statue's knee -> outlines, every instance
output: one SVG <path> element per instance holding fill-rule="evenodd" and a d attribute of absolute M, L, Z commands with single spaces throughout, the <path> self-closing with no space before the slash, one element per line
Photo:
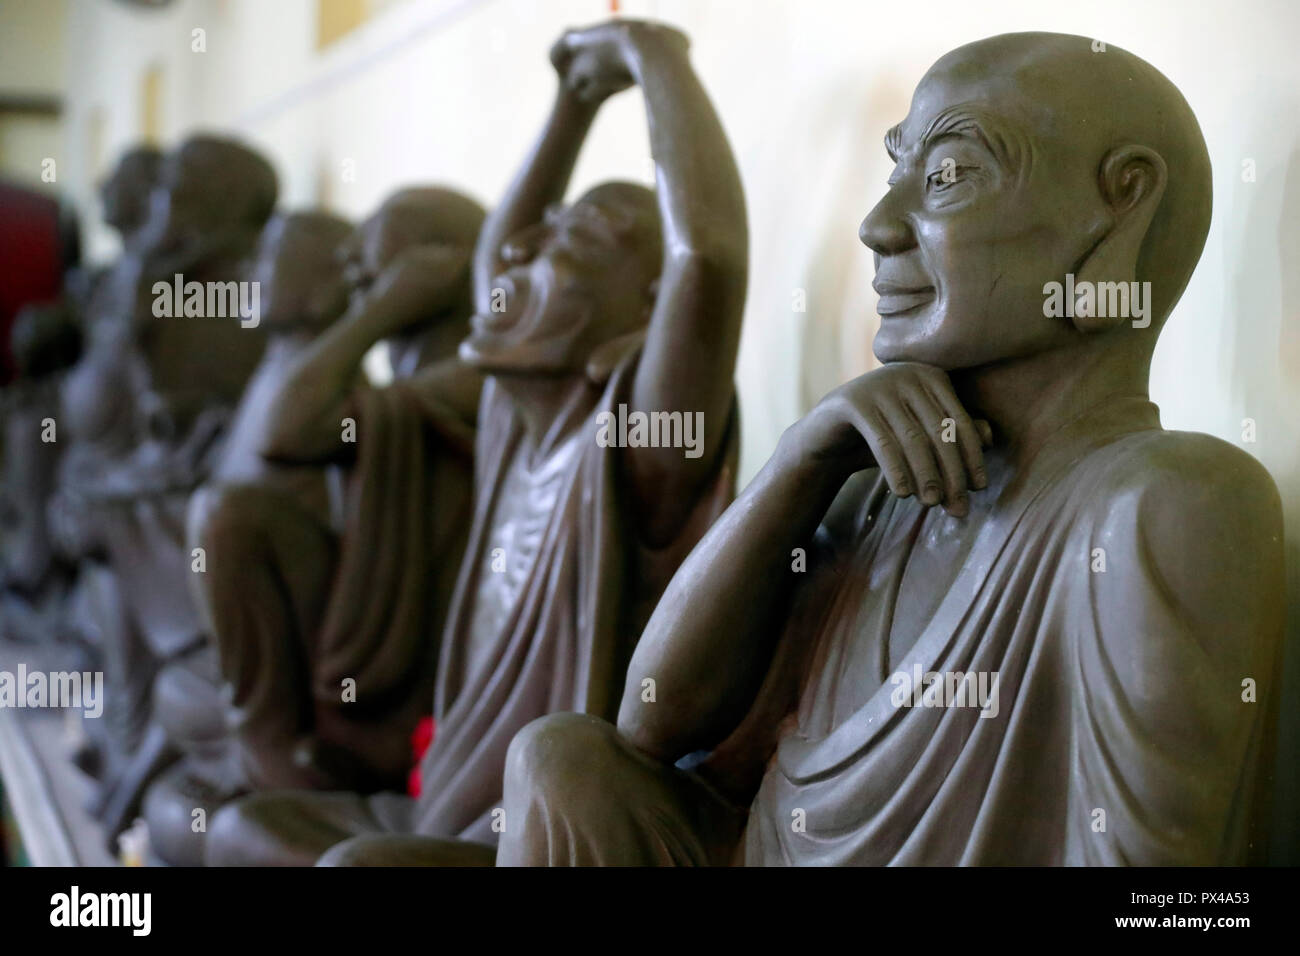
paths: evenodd
<path fill-rule="evenodd" d="M 564 793 L 570 799 L 578 796 L 577 791 L 594 786 L 599 789 L 597 781 L 606 762 L 603 758 L 616 748 L 617 729 L 611 724 L 589 714 L 561 713 L 538 718 L 522 728 L 512 741 L 507 755 L 506 786 L 508 794 L 543 792 L 554 794 Z"/>
<path fill-rule="evenodd" d="M 205 849 L 205 861 L 208 866 L 237 866 L 258 865 L 260 849 L 265 839 L 266 820 L 274 805 L 274 794 L 254 794 L 239 799 L 220 808 L 211 818 Z"/>
<path fill-rule="evenodd" d="M 228 729 L 225 719 L 225 703 L 220 690 L 220 675 L 213 662 L 211 648 L 206 648 L 201 652 L 169 663 L 160 670 L 154 681 L 154 716 L 171 739 L 185 748 L 218 743 L 226 738 Z"/>
<path fill-rule="evenodd" d="M 383 865 L 377 858 L 380 854 L 374 836 L 359 836 L 347 839 L 331 847 L 321 855 L 315 865 L 319 867 L 349 867 Z"/>
<path fill-rule="evenodd" d="M 246 801 L 238 800 L 219 809 L 211 818 L 205 849 L 205 861 L 208 866 L 228 866 L 237 865 L 237 855 L 234 851 L 240 843 L 247 825 L 243 817 L 242 804 Z"/>

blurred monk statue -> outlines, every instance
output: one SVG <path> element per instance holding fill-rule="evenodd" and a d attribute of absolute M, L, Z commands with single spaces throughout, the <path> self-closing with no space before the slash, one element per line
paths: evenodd
<path fill-rule="evenodd" d="M 340 236 L 333 217 L 297 216 L 273 221 L 264 237 L 258 270 L 271 345 L 236 414 L 230 438 L 212 479 L 190 502 L 190 542 L 204 552 L 206 571 L 192 578 L 214 644 L 211 657 L 162 672 L 157 703 L 193 757 L 153 787 L 146 805 L 152 846 L 167 863 L 202 864 L 203 836 L 191 826 L 193 810 L 211 811 L 237 793 L 277 786 L 372 790 L 404 786 L 411 762 L 410 733 L 429 706 L 438 639 L 464 546 L 471 506 L 473 431 L 482 376 L 456 357 L 473 305 L 467 266 L 485 213 L 474 201 L 445 188 L 401 189 L 351 236 Z M 329 335 L 347 335 L 356 348 L 332 442 L 299 442 L 294 416 L 306 379 Z M 376 389 L 365 384 L 360 359 L 375 341 L 385 342 L 398 384 L 421 370 L 442 388 L 423 419 L 389 413 L 402 384 Z M 230 696 L 214 701 L 217 673 Z"/>
<path fill-rule="evenodd" d="M 738 429 L 733 377 L 747 278 L 747 226 L 740 180 L 723 129 L 689 62 L 685 37 L 666 27 L 624 20 L 564 35 L 552 52 L 561 85 L 547 126 L 504 200 L 488 218 L 472 263 L 477 309 L 460 357 L 488 375 L 478 411 L 474 510 L 468 544 L 440 649 L 434 706 L 435 736 L 422 762 L 420 796 L 286 793 L 255 794 L 220 811 L 209 836 L 208 861 L 219 864 L 282 864 L 325 863 L 491 863 L 502 830 L 501 785 L 507 747 L 516 730 L 549 711 L 575 710 L 612 718 L 633 643 L 673 572 L 732 496 Z M 658 189 L 617 182 L 596 186 L 571 205 L 561 205 L 580 146 L 600 105 L 609 96 L 634 84 L 644 92 Z M 359 346 L 339 333 L 321 352 L 316 381 L 334 383 L 335 393 L 303 387 L 295 436 L 317 435 L 322 447 L 337 441 L 338 398 Z M 400 396 L 413 415 L 442 402 L 439 384 L 419 375 Z"/>
<path fill-rule="evenodd" d="M 77 442 L 63 461 L 57 508 L 61 539 L 86 558 L 84 592 L 104 660 L 106 719 L 115 729 L 106 742 L 102 786 L 93 810 L 104 822 L 110 842 L 133 819 L 146 783 L 177 756 L 160 728 L 150 724 L 153 680 L 159 668 L 198 647 L 205 638 L 189 589 L 192 559 L 185 545 L 185 516 L 189 496 L 218 460 L 229 415 L 265 348 L 265 330 L 236 311 L 248 290 L 247 262 L 277 199 L 277 179 L 264 157 L 235 140 L 196 134 L 164 157 L 145 223 L 132 238 L 121 270 L 104 279 L 105 313 L 91 318 L 89 353 L 63 384 L 62 417 Z M 182 311 L 171 290 L 197 286 L 205 292 Z"/>

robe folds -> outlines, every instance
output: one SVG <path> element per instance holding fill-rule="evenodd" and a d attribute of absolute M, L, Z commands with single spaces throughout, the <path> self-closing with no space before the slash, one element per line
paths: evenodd
<path fill-rule="evenodd" d="M 902 660 L 884 665 L 892 605 L 914 536 L 926 516 L 916 501 L 896 499 L 879 479 L 858 510 L 855 534 L 831 545 L 808 570 L 815 595 L 781 640 L 807 645 L 795 702 L 773 741 L 739 854 L 748 865 L 953 865 L 1228 864 L 1245 862 L 1262 849 L 1281 642 L 1281 516 L 1275 488 L 1263 469 L 1241 450 L 1204 435 L 1162 431 L 1154 405 L 1126 399 L 1059 430 L 1004 491 L 951 588 Z M 996 673 L 1000 689 L 996 716 L 982 717 L 979 707 L 900 706 L 890 674 L 918 668 L 922 673 Z M 883 601 L 863 600 L 868 584 L 887 590 Z M 844 666 L 853 660 L 881 662 L 873 670 Z"/>
<path fill-rule="evenodd" d="M 319 717 L 390 719 L 395 713 L 401 726 L 395 732 L 403 747 L 420 715 L 428 712 L 440 633 L 449 606 L 469 526 L 468 510 L 472 495 L 474 430 L 463 414 L 429 397 L 418 376 L 379 388 L 362 387 L 355 394 L 357 459 L 350 469 L 345 493 L 338 565 L 321 626 L 311 645 L 312 687 Z M 356 699 L 340 706 L 343 680 L 355 679 Z"/>
<path fill-rule="evenodd" d="M 653 551 L 642 545 L 620 471 L 621 449 L 602 447 L 597 440 L 597 416 L 625 404 L 639 350 L 627 354 L 614 370 L 577 437 L 576 453 L 567 461 L 555 505 L 546 519 L 525 584 L 499 619 L 504 623 L 490 640 L 471 648 L 470 635 L 483 576 L 492 573 L 492 527 L 496 499 L 517 456 L 523 453 L 524 428 L 510 397 L 489 377 L 480 403 L 473 524 L 442 643 L 434 708 L 436 735 L 421 764 L 422 789 L 412 820 L 415 833 L 497 843 L 492 814 L 500 805 L 507 747 L 517 731 L 533 719 L 557 711 L 587 712 L 614 719 L 633 646 L 673 573 L 733 496 L 738 440 L 735 406 L 720 436 L 725 443 L 715 475 L 702 490 L 689 517 L 671 544 Z"/>

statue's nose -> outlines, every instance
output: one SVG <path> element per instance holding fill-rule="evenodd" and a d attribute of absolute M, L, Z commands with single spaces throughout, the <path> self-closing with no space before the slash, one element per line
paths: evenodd
<path fill-rule="evenodd" d="M 859 239 L 868 247 L 881 256 L 896 254 L 907 250 L 915 244 L 914 233 L 900 206 L 900 198 L 896 189 L 891 189 L 864 218 L 859 230 Z"/>

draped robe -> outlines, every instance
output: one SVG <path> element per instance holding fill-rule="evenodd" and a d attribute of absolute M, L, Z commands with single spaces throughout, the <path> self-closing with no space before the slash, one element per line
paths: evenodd
<path fill-rule="evenodd" d="M 640 543 L 619 470 L 620 450 L 603 447 L 596 440 L 598 415 L 624 404 L 639 352 L 632 353 L 616 368 L 584 425 L 578 429 L 576 451 L 565 467 L 557 500 L 547 518 L 526 581 L 513 604 L 499 613 L 500 628 L 489 636 L 472 634 L 483 577 L 492 573 L 492 529 L 497 497 L 516 458 L 522 453 L 523 426 L 511 400 L 491 378 L 484 389 L 478 435 L 475 516 L 444 638 L 435 701 L 436 736 L 421 765 L 422 793 L 413 814 L 416 833 L 496 843 L 491 812 L 499 806 L 506 750 L 515 732 L 532 719 L 555 711 L 579 711 L 612 718 L 617 710 L 623 677 L 636 639 L 676 568 L 732 498 L 738 438 L 734 412 L 724 431 L 725 450 L 715 475 L 702 491 L 687 521 L 671 543 L 654 551 Z"/>
<path fill-rule="evenodd" d="M 858 539 L 834 542 L 807 584 L 817 594 L 784 638 L 813 648 L 795 710 L 787 719 L 752 805 L 741 853 L 748 864 L 1198 864 L 1243 862 L 1261 849 L 1266 787 L 1281 638 L 1281 521 L 1258 520 L 1278 508 L 1270 478 L 1244 453 L 1208 436 L 1162 431 L 1151 404 L 1126 401 L 1060 430 L 1004 492 L 947 595 L 894 672 L 997 674 L 997 715 L 982 716 L 979 707 L 899 705 L 901 685 L 882 671 L 893 601 L 915 536 L 908 532 L 927 517 L 913 500 L 898 500 L 878 481 L 860 505 Z M 1221 567 L 1211 580 L 1188 579 L 1193 567 Z M 1246 701 L 1245 679 L 1256 682 L 1260 696 Z M 1236 505 L 1247 496 L 1263 502 L 1263 508 Z"/>
<path fill-rule="evenodd" d="M 512 745 L 505 793 L 510 825 L 496 859 L 503 865 L 799 865 L 1232 864 L 1260 858 L 1265 844 L 1283 610 L 1280 500 L 1268 474 L 1247 454 L 1209 436 L 1163 431 L 1153 404 L 1122 398 L 1059 428 L 995 494 L 950 580 L 912 582 L 942 592 L 930 617 L 918 616 L 903 582 L 911 561 L 935 575 L 934 555 L 921 553 L 940 522 L 961 521 L 892 494 L 875 470 L 853 476 L 808 551 L 763 683 L 740 724 L 709 753 L 668 765 L 641 753 L 608 722 L 580 714 L 556 714 L 525 727 Z M 948 697 L 957 674 L 975 677 L 997 697 Z M 913 640 L 897 642 L 901 660 L 889 660 L 895 619 Z M 921 697 L 896 676 L 920 672 Z"/>
<path fill-rule="evenodd" d="M 440 645 L 434 702 L 435 736 L 420 765 L 421 792 L 417 800 L 394 793 L 268 791 L 240 799 L 216 816 L 207 849 L 208 865 L 301 865 L 314 862 L 331 847 L 369 840 L 384 863 L 401 862 L 408 853 L 425 865 L 464 863 L 467 847 L 496 844 L 507 747 L 517 731 L 530 721 L 553 711 L 579 711 L 613 719 L 633 645 L 676 568 L 732 499 L 739 438 L 735 408 L 722 431 L 724 453 L 674 540 L 658 549 L 643 544 L 621 472 L 621 451 L 597 443 L 598 416 L 625 402 L 640 350 L 629 352 L 614 368 L 593 406 L 556 458 L 539 465 L 555 498 L 540 519 L 522 585 L 507 606 L 484 608 L 481 603 L 501 594 L 495 586 L 482 588 L 496 556 L 500 496 L 526 451 L 523 422 L 512 400 L 490 375 L 481 395 L 474 455 L 475 495 L 468 540 Z M 413 381 L 408 389 L 389 388 L 388 424 L 400 430 L 428 415 L 431 396 Z M 500 625 L 487 630 L 481 624 L 492 619 Z"/>

